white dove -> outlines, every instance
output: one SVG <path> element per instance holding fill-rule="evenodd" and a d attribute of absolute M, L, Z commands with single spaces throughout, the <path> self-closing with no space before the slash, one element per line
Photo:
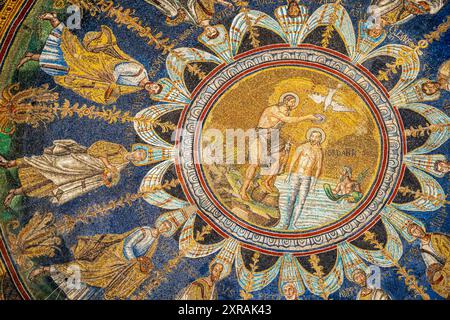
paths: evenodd
<path fill-rule="evenodd" d="M 333 100 L 334 96 L 338 89 L 340 89 L 343 85 L 339 84 L 336 89 L 329 89 L 328 95 L 327 96 L 323 96 L 319 94 L 315 93 L 309 95 L 309 98 L 313 100 L 315 103 L 320 104 L 324 104 L 324 111 L 326 111 L 331 107 L 333 112 L 352 112 L 356 111 L 352 108 L 339 104 Z"/>

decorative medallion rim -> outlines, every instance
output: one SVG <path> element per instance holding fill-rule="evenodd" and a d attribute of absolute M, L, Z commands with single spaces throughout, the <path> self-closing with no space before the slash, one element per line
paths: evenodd
<path fill-rule="evenodd" d="M 374 223 L 379 220 L 382 209 L 391 202 L 403 175 L 402 159 L 404 155 L 404 129 L 397 109 L 390 103 L 386 90 L 375 78 L 368 70 L 358 65 L 354 65 L 349 58 L 331 50 L 309 45 L 300 45 L 296 47 L 281 45 L 270 45 L 246 52 L 236 57 L 233 63 L 220 65 L 193 90 L 191 104 L 184 109 L 179 121 L 175 145 L 178 151 L 175 160 L 176 171 L 189 202 L 199 207 L 198 214 L 220 234 L 225 237 L 233 237 L 240 241 L 243 245 L 263 252 L 275 254 L 286 253 L 302 254 L 304 252 L 332 250 L 338 243 L 358 236 Z M 215 91 L 209 92 L 209 86 L 216 81 L 222 72 L 243 63 L 246 59 L 257 58 L 271 53 L 278 54 L 289 52 L 300 53 L 309 51 L 324 55 L 347 66 L 345 71 L 358 73 L 360 77 L 357 82 L 340 70 L 340 75 L 348 79 L 342 79 L 355 90 L 359 87 L 359 91 L 371 112 L 379 112 L 371 115 L 382 117 L 377 120 L 377 125 L 381 126 L 383 137 L 381 173 L 372 187 L 370 196 L 354 210 L 363 208 L 360 212 L 348 214 L 341 220 L 316 230 L 301 232 L 274 231 L 254 226 L 234 216 L 229 216 L 218 225 L 217 221 L 218 217 L 207 211 L 218 204 L 200 201 L 196 193 L 203 189 L 192 188 L 191 176 L 187 177 L 186 172 L 185 155 L 186 147 L 191 148 L 195 158 L 195 144 L 197 140 L 197 131 L 201 131 L 199 126 L 193 131 L 192 140 L 187 143 L 186 128 L 186 122 L 192 120 L 192 108 L 202 100 L 206 101 L 203 108 L 214 103 L 219 97 L 214 95 L 223 87 L 219 85 Z M 339 232 L 359 219 L 363 221 L 353 228 L 351 232 L 343 232 L 339 237 Z M 377 207 L 369 216 L 363 216 L 378 198 L 382 197 Z M 388 169 L 393 159 L 395 163 L 393 172 L 389 177 L 391 183 L 386 182 Z M 227 83 L 233 84 L 242 72 L 241 70 L 228 79 Z M 198 174 L 198 166 L 193 159 L 193 170 Z M 380 190 L 385 183 L 391 185 L 384 191 Z M 389 119 L 392 123 L 389 129 L 385 119 Z M 397 153 L 391 148 L 394 142 L 397 147 Z M 327 68 L 334 69 L 331 65 L 321 64 Z M 363 88 L 363 84 L 370 87 L 370 91 L 366 91 L 369 87 Z M 274 244 L 275 236 L 278 241 L 278 245 Z M 296 245 L 287 244 L 296 240 Z M 231 227 L 239 228 L 230 232 Z M 329 235 L 326 239 L 317 239 Z M 285 61 L 290 59 L 279 59 L 279 61 Z M 183 130 L 183 137 L 179 134 Z M 204 113 L 195 111 L 196 114 Z"/>

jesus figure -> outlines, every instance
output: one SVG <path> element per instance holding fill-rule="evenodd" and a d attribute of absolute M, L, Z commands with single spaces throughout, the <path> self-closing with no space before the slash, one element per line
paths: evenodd
<path fill-rule="evenodd" d="M 321 146 L 325 139 L 325 134 L 321 128 L 311 128 L 307 134 L 308 142 L 299 146 L 291 162 L 286 180 L 285 182 L 291 186 L 291 190 L 288 199 L 287 217 L 282 217 L 275 228 L 284 230 L 287 226 L 290 229 L 295 229 L 300 227 L 299 219 L 310 191 L 314 190 L 317 180 L 321 174 L 323 166 L 323 151 Z"/>

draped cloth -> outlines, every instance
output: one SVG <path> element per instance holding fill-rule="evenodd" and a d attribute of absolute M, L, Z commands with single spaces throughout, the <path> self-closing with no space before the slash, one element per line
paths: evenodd
<path fill-rule="evenodd" d="M 44 150 L 44 154 L 39 156 L 26 157 L 18 160 L 18 164 L 19 168 L 18 173 L 20 182 L 25 194 L 31 197 L 50 197 L 50 201 L 55 204 L 61 205 L 77 197 L 87 193 L 104 185 L 103 175 L 105 171 L 105 167 L 100 158 L 105 158 L 120 171 L 129 163 L 124 157 L 127 153 L 126 149 L 119 145 L 104 141 L 100 141 L 95 143 L 88 149 L 72 140 L 56 140 L 52 146 Z"/>
<path fill-rule="evenodd" d="M 430 82 L 430 79 L 422 78 L 417 80 L 403 89 L 399 92 L 392 96 L 390 100 L 393 105 L 400 107 L 417 102 L 421 102 L 434 101 L 439 99 L 441 94 L 440 91 L 435 92 L 434 94 L 430 95 L 425 94 L 422 88 L 423 84 Z"/>
<path fill-rule="evenodd" d="M 206 278 L 200 278 L 193 282 L 179 294 L 177 300 L 217 300 L 217 292 L 214 284 L 210 285 Z"/>
<path fill-rule="evenodd" d="M 117 44 L 117 41 L 111 29 L 106 26 L 101 26 L 101 31 L 97 32 L 88 32 L 81 43 L 77 37 L 66 28 L 62 31 L 61 48 L 63 54 L 64 60 L 68 67 L 68 72 L 64 75 L 54 77 L 56 83 L 75 92 L 81 96 L 94 102 L 101 104 L 110 104 L 115 102 L 122 95 L 133 93 L 141 90 L 141 87 L 133 85 L 122 85 L 117 83 L 117 77 L 116 66 L 124 64 L 133 64 L 145 70 L 141 64 L 122 51 Z"/>
<path fill-rule="evenodd" d="M 444 62 L 439 69 L 438 74 L 438 81 L 441 82 L 441 87 L 443 83 L 444 85 L 445 83 L 444 89 L 448 91 L 450 91 L 450 60 L 448 60 Z"/>
<path fill-rule="evenodd" d="M 215 12 L 214 6 L 217 0 L 144 0 L 156 8 L 168 17 L 173 18 L 177 15 L 179 10 L 183 10 L 186 15 L 185 21 L 195 25 L 203 21 L 207 20 L 211 20 Z"/>
<path fill-rule="evenodd" d="M 450 263 L 449 259 L 450 255 L 450 240 L 448 235 L 433 233 L 431 236 L 431 246 L 434 252 L 433 251 L 434 258 L 439 261 L 440 267 L 440 274 L 436 278 L 438 279 L 429 279 L 432 289 L 437 293 L 444 298 L 450 298 Z"/>
<path fill-rule="evenodd" d="M 447 0 L 413 0 L 413 2 L 417 2 L 415 3 L 422 1 L 427 3 L 430 7 L 430 14 L 435 14 L 449 1 Z"/>
<path fill-rule="evenodd" d="M 90 286 L 102 288 L 105 290 L 105 298 L 109 300 L 114 299 L 128 299 L 143 283 L 149 277 L 149 272 L 143 272 L 137 259 L 127 259 L 124 254 L 124 248 L 127 238 L 139 229 L 138 228 L 124 234 L 116 234 L 98 235 L 86 237 L 79 237 L 77 243 L 72 249 L 74 257 L 74 261 L 64 264 L 54 265 L 53 269 L 72 278 L 75 271 L 79 271 L 81 277 L 80 281 Z M 151 259 L 157 249 L 158 239 L 153 239 L 149 244 L 144 256 Z M 150 271 L 154 268 L 152 264 Z"/>
<path fill-rule="evenodd" d="M 61 49 L 61 39 L 63 31 L 66 27 L 62 22 L 56 27 L 55 27 L 49 35 L 47 39 L 46 43 L 40 55 L 39 59 L 39 63 L 42 70 L 51 76 L 62 76 L 66 75 L 68 71 L 68 67 L 64 59 L 63 53 Z"/>
<path fill-rule="evenodd" d="M 391 299 L 387 293 L 380 289 L 371 289 L 371 291 L 369 294 L 365 295 L 364 296 L 362 290 L 358 292 L 356 300 L 391 300 Z"/>
<path fill-rule="evenodd" d="M 171 0 L 143 0 L 145 1 L 156 8 L 168 17 L 175 17 L 178 13 L 179 5 L 177 1 Z"/>
<path fill-rule="evenodd" d="M 213 18 L 215 11 L 214 6 L 217 1 L 218 0 L 197 0 L 192 3 L 196 17 L 197 17 L 197 21 L 200 22 L 207 20 L 211 20 Z"/>
<path fill-rule="evenodd" d="M 412 19 L 415 15 L 408 12 L 405 8 L 405 0 L 373 0 L 372 5 L 377 7 L 379 15 L 390 25 L 397 24 L 401 24 L 406 22 Z M 411 0 L 412 3 L 417 4 L 421 2 L 425 3 L 430 7 L 429 14 L 435 14 L 446 4 L 448 0 Z M 426 15 L 426 12 L 421 13 Z"/>

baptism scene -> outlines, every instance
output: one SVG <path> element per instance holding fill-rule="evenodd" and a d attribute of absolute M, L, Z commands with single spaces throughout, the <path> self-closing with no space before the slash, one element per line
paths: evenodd
<path fill-rule="evenodd" d="M 288 67 L 262 71 L 236 84 L 216 104 L 206 120 L 207 124 L 203 129 L 206 134 L 203 152 L 214 160 L 215 164 L 209 165 L 203 160 L 205 171 L 209 173 L 211 186 L 233 213 L 240 217 L 258 225 L 277 229 L 304 230 L 320 227 L 338 220 L 355 207 L 363 197 L 363 189 L 367 194 L 377 174 L 381 143 L 381 135 L 369 108 L 356 93 L 337 80 L 313 70 Z M 239 129 L 254 135 L 259 141 L 242 140 L 241 146 L 237 141 Z M 210 144 L 215 132 L 207 130 L 223 128 L 222 135 Z M 232 149 L 228 149 L 231 128 L 236 137 Z M 262 162 L 264 148 L 273 161 Z M 272 143 L 270 138 L 261 139 L 272 132 L 279 142 Z M 244 151 L 246 157 L 239 165 L 238 150 Z M 286 114 L 279 118 L 273 115 L 280 109 Z M 297 216 L 288 217 L 296 207 Z M 253 151 L 256 161 L 249 161 Z M 257 83 L 265 83 L 261 88 Z M 241 97 L 237 102 L 235 96 Z M 223 153 L 218 156 L 215 151 Z"/>
<path fill-rule="evenodd" d="M 450 294 L 449 148 L 450 82 L 450 6 L 447 0 L 91 0 L 0 0 L 0 300 L 248 300 L 449 300 Z"/>

